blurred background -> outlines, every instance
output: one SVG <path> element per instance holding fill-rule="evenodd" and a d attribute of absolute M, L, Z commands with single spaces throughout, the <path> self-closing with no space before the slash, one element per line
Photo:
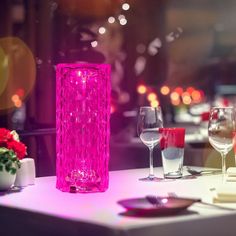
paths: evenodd
<path fill-rule="evenodd" d="M 111 147 L 110 170 L 143 167 L 148 167 L 148 150 L 139 140 L 136 133 L 137 112 L 139 107 L 145 105 L 155 106 L 160 105 L 163 113 L 165 126 L 180 126 L 186 128 L 185 164 L 218 167 L 221 161 L 219 153 L 213 150 L 207 141 L 207 131 L 208 113 L 211 106 L 216 105 L 227 106 L 236 104 L 236 32 L 235 28 L 236 16 L 236 2 L 232 0 L 223 1 L 217 0 L 91 0 L 1 0 L 0 5 L 0 127 L 17 130 L 22 140 L 28 147 L 28 155 L 35 158 L 38 176 L 55 174 L 55 71 L 56 64 L 77 62 L 108 63 L 112 66 L 111 80 L 112 88 L 111 113 Z M 160 151 L 157 146 L 155 153 L 155 165 L 161 165 Z M 227 159 L 228 165 L 235 165 L 233 151 Z"/>

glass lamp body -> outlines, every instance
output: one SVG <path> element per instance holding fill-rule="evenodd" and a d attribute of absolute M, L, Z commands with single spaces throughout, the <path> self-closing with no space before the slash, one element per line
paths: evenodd
<path fill-rule="evenodd" d="M 57 88 L 56 95 L 56 138 L 57 160 L 56 168 L 57 180 L 56 187 L 62 191 L 69 192 L 103 192 L 108 188 L 109 176 L 108 166 L 109 162 L 110 119 L 110 66 L 106 64 L 58 64 L 56 70 L 56 84 Z"/>

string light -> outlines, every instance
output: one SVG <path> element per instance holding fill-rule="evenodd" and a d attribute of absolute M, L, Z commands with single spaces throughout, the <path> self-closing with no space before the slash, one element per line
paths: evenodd
<path fill-rule="evenodd" d="M 98 30 L 99 33 L 101 34 L 105 34 L 106 31 L 105 27 L 100 27 Z"/>
<path fill-rule="evenodd" d="M 91 46 L 93 47 L 97 47 L 98 43 L 97 41 L 93 41 L 92 43 L 91 41 Z"/>
<path fill-rule="evenodd" d="M 125 16 L 121 14 L 121 15 L 118 16 L 119 22 L 121 19 L 125 19 Z"/>
<path fill-rule="evenodd" d="M 126 11 L 130 9 L 130 5 L 128 3 L 124 3 L 122 6 L 122 9 Z"/>
<path fill-rule="evenodd" d="M 108 22 L 112 24 L 113 23 L 115 22 L 115 18 L 112 16 L 108 18 Z"/>
<path fill-rule="evenodd" d="M 124 18 L 120 20 L 120 24 L 122 25 L 126 25 L 127 24 L 127 20 Z"/>

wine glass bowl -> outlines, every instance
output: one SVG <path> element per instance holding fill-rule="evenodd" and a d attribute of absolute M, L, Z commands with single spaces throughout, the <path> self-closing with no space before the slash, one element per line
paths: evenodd
<path fill-rule="evenodd" d="M 233 135 L 235 131 L 235 111 L 233 107 L 213 107 L 210 113 L 210 117 L 208 127 L 208 131 L 209 141 L 213 148 L 221 154 L 222 158 L 222 174 L 225 175 L 226 171 L 225 158 L 228 153 L 233 147 Z"/>
<path fill-rule="evenodd" d="M 160 107 L 151 107 L 145 106 L 147 107 L 140 107 L 138 118 L 137 131 L 138 135 L 143 143 L 149 148 L 149 159 L 150 171 L 149 176 L 145 178 L 141 178 L 140 180 L 149 181 L 155 181 L 159 180 L 158 178 L 154 176 L 153 169 L 153 150 L 156 145 L 160 142 L 161 136 L 161 135 L 158 129 L 163 127 L 163 121 L 161 109 Z"/>

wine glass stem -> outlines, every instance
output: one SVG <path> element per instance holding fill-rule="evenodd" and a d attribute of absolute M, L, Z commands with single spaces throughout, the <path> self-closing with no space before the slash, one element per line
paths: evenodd
<path fill-rule="evenodd" d="M 149 165 L 150 167 L 149 178 L 153 178 L 154 177 L 153 162 L 153 147 L 149 147 Z"/>
<path fill-rule="evenodd" d="M 222 168 L 223 182 L 225 180 L 226 174 L 226 155 L 225 154 L 221 154 L 222 158 Z"/>

